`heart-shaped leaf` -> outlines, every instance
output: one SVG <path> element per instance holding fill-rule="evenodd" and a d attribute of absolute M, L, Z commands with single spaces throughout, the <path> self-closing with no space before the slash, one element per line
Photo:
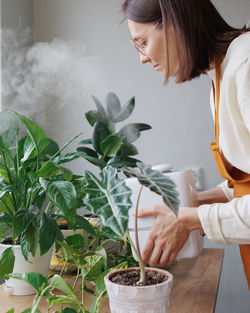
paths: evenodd
<path fill-rule="evenodd" d="M 86 178 L 87 184 L 85 188 L 85 191 L 88 196 L 86 203 L 87 207 L 92 211 L 92 213 L 100 216 L 102 220 L 104 226 L 110 227 L 118 236 L 122 237 L 126 234 L 128 225 L 128 211 L 132 205 L 130 198 L 131 194 L 131 190 L 126 186 L 124 179 L 118 178 L 118 171 L 110 166 L 105 168 L 102 173 L 103 179 L 102 181 L 98 179 L 95 175 L 88 171 L 86 171 Z"/>

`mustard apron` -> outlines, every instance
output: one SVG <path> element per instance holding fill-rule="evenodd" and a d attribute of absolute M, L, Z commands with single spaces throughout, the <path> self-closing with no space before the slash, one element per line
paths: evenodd
<path fill-rule="evenodd" d="M 221 68 L 221 61 L 219 58 L 216 62 L 216 93 L 215 88 L 213 81 L 212 83 L 215 107 L 215 142 L 210 143 L 210 148 L 214 156 L 218 171 L 221 177 L 228 181 L 228 186 L 234 189 L 234 196 L 239 198 L 247 194 L 250 194 L 250 175 L 236 168 L 229 164 L 222 153 L 219 148 L 219 110 L 220 90 Z M 250 290 L 250 245 L 239 245 L 242 260 L 244 269 L 248 284 Z"/>

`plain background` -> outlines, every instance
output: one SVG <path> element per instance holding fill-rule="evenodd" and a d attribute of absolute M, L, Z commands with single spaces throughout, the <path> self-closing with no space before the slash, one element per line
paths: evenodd
<path fill-rule="evenodd" d="M 136 96 L 136 107 L 130 122 L 144 122 L 152 125 L 152 130 L 142 134 L 136 143 L 140 153 L 138 158 L 147 163 L 153 164 L 166 163 L 171 164 L 176 170 L 196 167 L 201 169 L 202 176 L 201 181 L 204 189 L 217 185 L 221 180 L 216 170 L 212 155 L 209 150 L 209 144 L 214 136 L 213 122 L 210 111 L 209 98 L 211 84 L 208 76 L 203 76 L 190 82 L 180 85 L 170 82 L 167 86 L 163 86 L 163 79 L 159 73 L 154 71 L 149 64 L 142 66 L 139 62 L 139 55 L 129 43 L 130 36 L 126 22 L 120 24 L 122 17 L 120 10 L 122 1 L 118 0 L 2 0 L 1 27 L 16 27 L 20 18 L 24 27 L 29 26 L 33 28 L 34 41 L 49 42 L 55 38 L 60 38 L 66 41 L 75 40 L 82 44 L 86 47 L 86 56 L 92 57 L 94 75 L 87 71 L 82 83 L 89 86 L 80 97 L 75 96 L 74 101 L 67 106 L 55 111 L 47 126 L 47 133 L 62 143 L 80 130 L 86 134 L 86 139 L 90 134 L 90 129 L 84 118 L 84 114 L 87 110 L 94 109 L 94 105 L 90 96 L 94 93 L 103 103 L 107 93 L 111 91 L 116 93 L 124 104 L 132 96 Z M 205 240 L 205 247 L 217 247 L 225 249 L 225 255 L 215 313 L 250 313 L 250 299 L 239 255 L 237 245 L 226 246 L 214 244 Z M 239 27 L 243 26 L 250 18 L 250 0 L 217 0 L 215 5 L 230 24 Z M 74 169 L 81 174 L 89 165 L 83 162 L 73 164 Z"/>

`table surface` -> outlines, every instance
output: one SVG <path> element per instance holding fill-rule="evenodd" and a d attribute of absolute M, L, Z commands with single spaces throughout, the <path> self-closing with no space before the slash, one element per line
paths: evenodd
<path fill-rule="evenodd" d="M 213 313 L 215 308 L 218 287 L 223 259 L 224 251 L 223 249 L 204 249 L 199 257 L 190 259 L 183 259 L 168 268 L 168 271 L 174 275 L 174 279 L 172 289 L 170 300 L 169 313 Z M 13 307 L 15 308 L 15 313 L 19 313 L 30 307 L 34 296 L 15 296 L 7 294 L 4 290 L 3 283 L 0 287 L 0 301 L 1 305 L 0 312 L 4 313 Z M 108 301 L 108 298 L 103 298 L 101 305 L 101 313 L 110 313 Z M 45 299 L 39 305 L 39 310 L 43 313 L 47 312 L 48 305 Z M 90 304 L 92 300 L 91 296 L 86 295 L 85 301 L 86 305 Z"/>

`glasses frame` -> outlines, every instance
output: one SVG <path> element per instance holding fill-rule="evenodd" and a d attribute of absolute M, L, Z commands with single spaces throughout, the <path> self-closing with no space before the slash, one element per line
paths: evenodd
<path fill-rule="evenodd" d="M 140 43 L 144 38 L 158 26 L 159 26 L 160 22 L 157 23 L 144 34 L 143 37 L 139 38 L 141 39 L 139 40 L 130 39 L 130 43 L 135 47 L 138 52 L 143 55 L 146 56 L 147 53 L 146 53 L 145 49 Z"/>

